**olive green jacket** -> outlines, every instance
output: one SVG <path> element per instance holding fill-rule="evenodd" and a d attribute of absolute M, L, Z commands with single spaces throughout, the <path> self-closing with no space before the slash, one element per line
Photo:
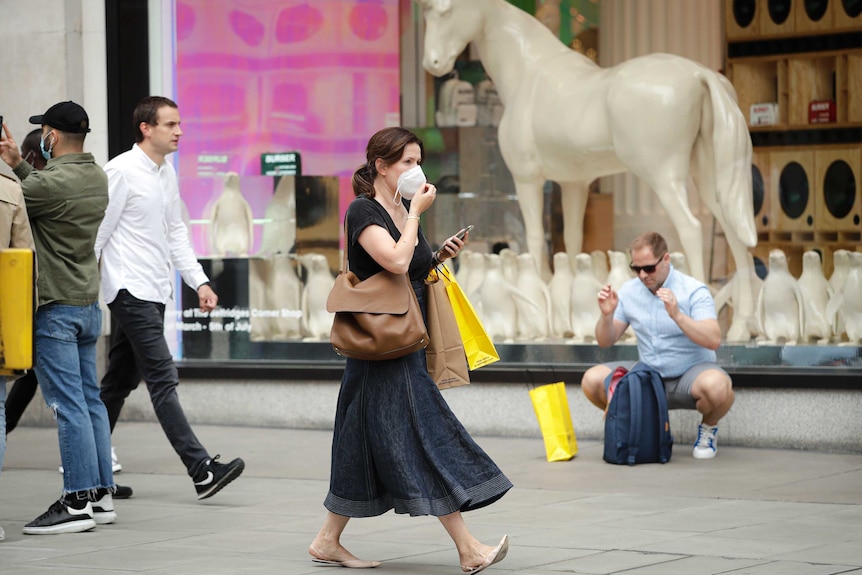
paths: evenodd
<path fill-rule="evenodd" d="M 14 170 L 20 180 L 35 243 L 38 272 L 37 286 L 39 306 L 54 303 L 83 306 L 98 302 L 99 272 L 94 250 L 96 235 L 108 202 L 107 176 L 90 153 L 70 153 L 50 160 L 43 170 L 33 170 L 27 162 L 22 162 Z"/>

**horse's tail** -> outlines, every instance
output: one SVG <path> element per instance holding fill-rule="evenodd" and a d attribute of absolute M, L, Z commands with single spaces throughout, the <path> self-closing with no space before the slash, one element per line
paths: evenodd
<path fill-rule="evenodd" d="M 712 135 L 716 199 L 727 225 L 731 227 L 741 242 L 749 247 L 756 246 L 757 238 L 754 216 L 751 162 L 752 158 L 752 145 L 746 121 L 738 106 L 733 86 L 722 76 L 705 68 L 701 78 L 708 88 L 710 97 L 711 111 L 713 128 Z"/>

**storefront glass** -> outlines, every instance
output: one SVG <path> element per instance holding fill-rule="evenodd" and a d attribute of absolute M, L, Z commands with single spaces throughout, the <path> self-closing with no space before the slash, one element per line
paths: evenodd
<path fill-rule="evenodd" d="M 433 243 L 472 223 L 470 250 L 453 265 L 482 310 L 481 280 L 461 273 L 495 265 L 512 294 L 509 329 L 493 333 L 505 364 L 587 365 L 599 360 L 636 357 L 633 344 L 599 351 L 589 333 L 554 327 L 552 303 L 527 301 L 519 284 L 518 254 L 527 254 L 527 234 L 514 180 L 499 145 L 497 128 L 505 108 L 478 54 L 469 48 L 457 58 L 453 72 L 436 78 L 422 70 L 423 15 L 418 4 L 405 0 L 322 0 L 314 2 L 176 0 L 175 5 L 175 92 L 186 132 L 176 160 L 194 246 L 219 293 L 221 308 L 205 317 L 195 310 L 195 295 L 185 288 L 167 327 L 179 359 L 190 361 L 258 361 L 275 364 L 340 362 L 327 345 L 329 319 L 322 306 L 339 266 L 342 212 L 352 198 L 349 177 L 363 160 L 367 137 L 382 126 L 403 124 L 415 130 L 426 144 L 425 172 L 441 191 L 434 207 L 423 219 L 423 229 Z M 750 250 L 754 288 L 765 286 L 772 250 L 783 250 L 793 279 L 802 277 L 804 252 L 817 252 L 820 275 L 831 284 L 822 307 L 829 306 L 828 335 L 806 328 L 804 314 L 794 332 L 764 333 L 768 306 L 756 292 L 749 301 L 756 306 L 749 339 L 737 336 L 718 352 L 724 365 L 862 366 L 859 351 L 839 317 L 851 318 L 862 293 L 838 291 L 839 275 L 859 275 L 860 211 L 862 47 L 849 31 L 862 28 L 858 15 L 839 13 L 842 3 L 832 2 L 815 25 L 797 8 L 780 23 L 771 22 L 767 2 L 728 2 L 724 35 L 720 39 L 724 72 L 733 84 L 753 140 L 752 199 L 758 245 Z M 647 209 L 645 218 L 630 206 L 657 205 L 654 195 L 599 178 L 591 184 L 583 226 L 582 252 L 590 255 L 590 274 L 603 283 L 614 269 L 627 270 L 626 241 L 659 218 L 674 252 L 686 252 L 662 207 Z M 596 0 L 510 1 L 553 32 L 560 42 L 601 65 L 599 34 L 604 7 Z M 722 230 L 701 205 L 704 279 L 714 288 L 725 335 L 733 324 L 736 267 Z M 545 280 L 550 285 L 562 265 L 577 273 L 577 257 L 555 257 L 565 251 L 566 188 L 547 180 L 541 192 Z M 546 334 L 520 328 L 517 317 L 535 310 L 550 316 Z M 655 15 L 638 13 L 624 22 L 654 21 Z M 685 267 L 685 257 L 675 256 L 675 266 Z"/>

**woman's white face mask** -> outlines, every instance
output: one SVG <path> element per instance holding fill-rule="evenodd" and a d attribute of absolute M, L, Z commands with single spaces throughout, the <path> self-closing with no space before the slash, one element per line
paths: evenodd
<path fill-rule="evenodd" d="M 403 198 L 411 200 L 426 183 L 427 179 L 419 164 L 407 170 L 400 175 L 397 182 L 397 187 L 395 197 L 400 193 Z M 395 205 L 400 205 L 400 199 L 396 199 Z"/>

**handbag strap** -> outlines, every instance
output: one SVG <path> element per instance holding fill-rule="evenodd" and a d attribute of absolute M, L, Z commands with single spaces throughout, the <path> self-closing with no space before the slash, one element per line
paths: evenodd
<path fill-rule="evenodd" d="M 342 272 L 346 274 L 349 270 L 349 263 L 347 255 L 350 243 L 348 232 L 347 215 L 345 212 L 344 229 L 344 237 L 345 243 L 343 253 Z M 408 283 L 410 283 L 409 273 L 405 273 L 408 279 Z"/>
<path fill-rule="evenodd" d="M 345 241 L 343 253 L 342 272 L 346 274 L 348 270 L 348 260 L 347 256 L 349 245 L 349 239 L 347 233 L 348 229 L 347 222 L 347 215 L 345 212 L 344 229 L 344 241 Z"/>

